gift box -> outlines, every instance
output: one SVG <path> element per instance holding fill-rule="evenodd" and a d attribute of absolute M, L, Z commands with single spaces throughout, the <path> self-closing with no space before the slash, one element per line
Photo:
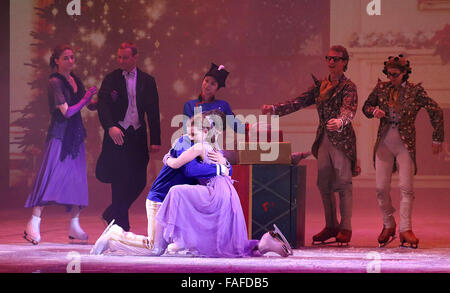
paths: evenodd
<path fill-rule="evenodd" d="M 240 164 L 291 164 L 292 144 L 288 142 L 239 142 L 237 152 L 237 163 Z"/>

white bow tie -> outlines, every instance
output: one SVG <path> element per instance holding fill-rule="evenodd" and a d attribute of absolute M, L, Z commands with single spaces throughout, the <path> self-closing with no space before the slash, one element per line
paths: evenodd
<path fill-rule="evenodd" d="M 123 73 L 122 73 L 124 77 L 133 78 L 135 77 L 136 73 L 136 71 L 132 70 L 134 71 L 126 72 L 128 71 L 123 71 Z"/>

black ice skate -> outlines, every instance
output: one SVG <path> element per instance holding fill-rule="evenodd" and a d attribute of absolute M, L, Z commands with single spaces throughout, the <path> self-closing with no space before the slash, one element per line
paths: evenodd
<path fill-rule="evenodd" d="M 411 230 L 407 230 L 409 231 L 400 232 L 400 240 L 401 244 L 400 247 L 405 247 L 415 249 L 419 248 L 418 247 L 419 240 L 414 234 Z"/>
<path fill-rule="evenodd" d="M 338 246 L 348 246 L 352 236 L 352 231 L 343 229 L 344 230 L 340 230 L 336 237 L 336 241 L 338 244 Z"/>
<path fill-rule="evenodd" d="M 384 247 L 396 239 L 395 233 L 396 229 L 396 225 L 392 228 L 386 228 L 384 225 L 382 231 L 380 234 L 378 238 L 379 248 Z"/>
<path fill-rule="evenodd" d="M 329 228 L 325 227 L 322 231 L 317 234 L 313 236 L 313 240 L 312 245 L 323 245 L 332 244 L 336 243 L 336 241 L 328 240 L 336 237 L 339 231 L 338 229 L 334 228 Z"/>

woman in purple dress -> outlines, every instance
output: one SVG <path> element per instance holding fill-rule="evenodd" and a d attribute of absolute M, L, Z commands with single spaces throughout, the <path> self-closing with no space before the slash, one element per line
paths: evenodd
<path fill-rule="evenodd" d="M 36 178 L 31 192 L 25 204 L 25 208 L 33 208 L 31 217 L 24 232 L 24 239 L 36 245 L 41 240 L 40 229 L 41 216 L 44 206 L 57 204 L 66 206 L 72 217 L 69 228 L 68 236 L 72 240 L 79 240 L 87 242 L 88 236 L 80 226 L 79 221 L 80 210 L 88 204 L 88 196 L 85 149 L 84 141 L 86 134 L 80 111 L 84 106 L 90 102 L 97 89 L 93 87 L 86 91 L 80 79 L 71 72 L 74 65 L 74 53 L 70 46 L 60 45 L 55 48 L 50 59 L 50 66 L 56 70 L 49 78 L 48 94 L 51 120 L 47 135 L 46 146 L 42 164 Z M 94 109 L 91 105 L 87 108 Z"/>

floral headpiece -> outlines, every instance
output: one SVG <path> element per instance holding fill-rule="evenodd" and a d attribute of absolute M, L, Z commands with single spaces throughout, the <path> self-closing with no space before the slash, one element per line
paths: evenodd
<path fill-rule="evenodd" d="M 401 54 L 400 53 L 397 57 L 391 56 L 389 56 L 387 61 L 384 62 L 384 68 L 382 72 L 387 75 L 387 68 L 397 68 L 402 71 L 406 72 L 405 76 L 409 76 L 410 73 L 411 75 L 412 70 L 410 66 L 410 62 Z"/>

